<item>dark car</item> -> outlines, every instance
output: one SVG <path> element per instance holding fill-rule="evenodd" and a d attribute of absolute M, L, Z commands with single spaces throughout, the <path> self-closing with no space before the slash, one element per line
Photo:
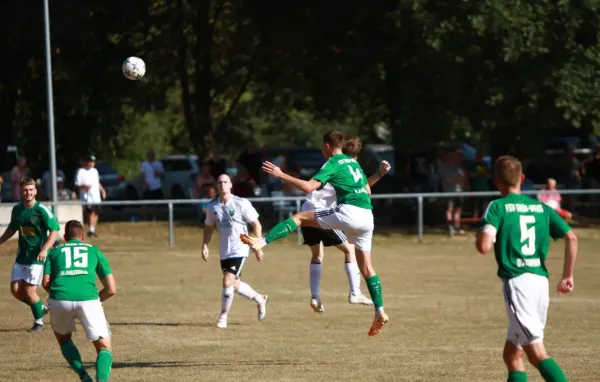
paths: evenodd
<path fill-rule="evenodd" d="M 108 163 L 101 161 L 96 161 L 95 166 L 99 174 L 100 183 L 101 183 L 105 190 L 107 195 L 106 200 L 126 200 L 125 194 L 126 187 L 125 178 L 121 175 Z"/>

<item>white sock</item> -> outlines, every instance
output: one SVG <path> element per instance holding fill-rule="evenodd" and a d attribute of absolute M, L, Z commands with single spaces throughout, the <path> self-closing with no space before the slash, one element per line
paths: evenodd
<path fill-rule="evenodd" d="M 310 281 L 311 297 L 320 301 L 320 286 L 322 271 L 322 264 L 317 264 L 311 263 L 310 266 L 310 273 L 309 271 Z"/>
<path fill-rule="evenodd" d="M 43 318 L 39 318 L 41 319 L 36 319 L 35 322 L 37 324 L 43 325 L 44 324 L 43 322 Z"/>
<path fill-rule="evenodd" d="M 95 233 L 95 227 L 94 226 L 90 226 L 89 230 L 91 233 Z"/>
<path fill-rule="evenodd" d="M 240 281 L 239 286 L 236 292 L 237 293 L 242 296 L 246 297 L 253 300 L 257 302 L 261 302 L 262 300 L 262 296 L 257 292 L 248 284 L 244 282 Z"/>
<path fill-rule="evenodd" d="M 234 288 L 232 287 L 228 287 L 230 288 L 223 288 L 222 293 L 222 306 L 221 317 L 227 317 L 228 313 L 231 308 L 233 301 L 234 296 L 233 291 L 234 293 Z"/>
<path fill-rule="evenodd" d="M 345 269 L 347 276 L 349 285 L 350 293 L 351 294 L 356 296 L 361 294 L 360 287 L 360 282 L 361 276 L 360 271 L 356 262 L 350 263 L 345 263 Z"/>

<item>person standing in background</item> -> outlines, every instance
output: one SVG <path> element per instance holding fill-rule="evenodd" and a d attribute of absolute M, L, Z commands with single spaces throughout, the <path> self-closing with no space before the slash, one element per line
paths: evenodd
<path fill-rule="evenodd" d="M 164 195 L 162 189 L 161 176 L 164 175 L 164 168 L 161 161 L 156 160 L 156 155 L 154 149 L 149 149 L 147 153 L 147 160 L 143 161 L 140 169 L 143 186 L 143 198 L 146 200 L 160 200 L 164 198 Z M 141 214 L 143 219 L 147 219 L 147 206 L 142 206 Z M 153 219 L 156 220 L 157 214 L 157 205 L 153 205 Z"/>
<path fill-rule="evenodd" d="M 10 179 L 11 185 L 12 201 L 17 204 L 21 198 L 21 193 L 20 184 L 22 179 L 26 174 L 26 164 L 27 162 L 25 157 L 19 157 L 16 164 L 11 171 Z"/>

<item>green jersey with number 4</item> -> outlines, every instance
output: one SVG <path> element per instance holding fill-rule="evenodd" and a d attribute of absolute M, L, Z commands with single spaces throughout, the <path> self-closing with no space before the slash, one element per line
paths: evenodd
<path fill-rule="evenodd" d="M 366 209 L 372 209 L 371 200 L 370 196 L 366 188 L 368 181 L 359 163 L 354 159 L 344 154 L 336 154 L 331 157 L 317 174 L 312 178 L 319 181 L 323 184 L 329 183 L 333 186 L 336 192 L 337 204 L 347 204 Z"/>
<path fill-rule="evenodd" d="M 96 274 L 101 279 L 112 273 L 108 260 L 98 248 L 92 245 L 76 240 L 72 240 L 53 249 L 48 256 L 45 266 L 44 273 L 51 275 L 50 295 L 50 299 L 72 301 L 86 301 L 98 299 L 98 291 L 96 287 Z"/>
<path fill-rule="evenodd" d="M 23 265 L 40 264 L 44 263 L 37 261 L 37 257 L 48 238 L 48 231 L 59 231 L 60 227 L 55 217 L 48 207 L 36 201 L 32 208 L 26 208 L 22 202 L 14 206 L 12 210 L 11 219 L 8 228 L 19 232 L 18 249 L 16 263 Z"/>
<path fill-rule="evenodd" d="M 571 229 L 567 223 L 550 207 L 525 195 L 515 194 L 510 194 L 490 203 L 483 218 L 484 226 L 487 232 L 496 231 L 496 240 L 494 246 L 496 260 L 498 264 L 498 276 L 507 279 L 515 277 L 525 273 L 530 273 L 548 277 L 548 273 L 545 262 L 548 254 L 550 238 L 557 239 L 564 237 Z"/>

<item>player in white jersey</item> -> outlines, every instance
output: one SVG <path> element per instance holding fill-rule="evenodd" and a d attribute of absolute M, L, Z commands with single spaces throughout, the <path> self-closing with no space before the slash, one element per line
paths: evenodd
<path fill-rule="evenodd" d="M 310 246 L 312 256 L 309 273 L 310 278 L 311 300 L 310 304 L 315 312 L 320 313 L 324 312 L 324 306 L 321 302 L 320 293 L 320 284 L 322 272 L 323 247 L 334 246 L 345 254 L 345 268 L 348 279 L 350 291 L 348 299 L 350 304 L 360 304 L 372 306 L 373 302 L 360 291 L 360 279 L 361 275 L 355 257 L 353 245 L 349 244 L 343 231 L 301 226 L 301 228 L 305 244 Z M 308 194 L 301 208 L 302 211 L 333 208 L 336 204 L 336 192 L 332 185 L 327 183 L 319 189 Z M 360 152 L 362 145 L 358 137 L 347 141 L 342 152 L 356 159 Z M 387 161 L 382 161 L 376 174 L 369 177 L 369 186 L 371 187 L 389 171 L 391 167 Z"/>
<path fill-rule="evenodd" d="M 208 261 L 209 253 L 208 245 L 215 227 L 219 230 L 219 248 L 221 268 L 223 273 L 222 308 L 217 324 L 217 328 L 227 328 L 228 314 L 231 308 L 235 292 L 256 302 L 258 309 L 258 319 L 262 321 L 266 315 L 266 307 L 268 300 L 268 296 L 257 293 L 252 287 L 240 279 L 242 269 L 251 249 L 239 242 L 240 234 L 248 234 L 248 224 L 252 224 L 254 236 L 260 237 L 262 233 L 262 227 L 258 219 L 259 215 L 250 202 L 246 199 L 235 196 L 231 193 L 232 183 L 228 175 L 222 173 L 217 180 L 217 187 L 219 196 L 207 205 L 202 252 L 203 260 Z M 256 251 L 256 256 L 259 262 L 263 257 L 262 251 Z"/>

